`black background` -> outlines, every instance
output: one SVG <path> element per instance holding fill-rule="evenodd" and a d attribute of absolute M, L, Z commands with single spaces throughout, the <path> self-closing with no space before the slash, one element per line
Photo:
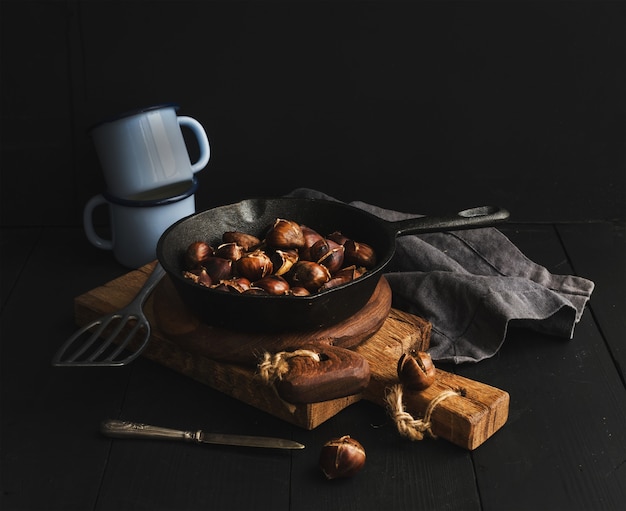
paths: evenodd
<path fill-rule="evenodd" d="M 276 196 L 302 186 L 317 188 L 344 200 L 364 200 L 388 208 L 428 214 L 494 203 L 509 208 L 515 221 L 554 222 L 625 219 L 626 215 L 625 152 L 626 128 L 625 2 L 557 1 L 312 2 L 222 1 L 5 1 L 1 2 L 2 67 L 1 222 L 3 226 L 80 225 L 83 204 L 105 186 L 95 151 L 85 129 L 103 117 L 161 102 L 180 103 L 180 114 L 194 117 L 204 125 L 212 145 L 212 158 L 200 175 L 197 210 L 255 196 Z M 196 149 L 190 141 L 192 159 Z"/>

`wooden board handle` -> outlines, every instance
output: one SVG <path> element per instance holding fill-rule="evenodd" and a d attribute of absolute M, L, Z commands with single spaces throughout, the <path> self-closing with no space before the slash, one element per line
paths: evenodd
<path fill-rule="evenodd" d="M 440 437 L 469 450 L 473 450 L 483 443 L 505 424 L 508 418 L 509 402 L 509 394 L 502 390 L 483 383 L 437 369 L 437 378 L 434 384 L 422 391 L 409 391 L 401 388 L 401 404 L 385 402 L 390 409 L 400 433 L 409 438 L 418 439 L 412 436 L 411 428 L 419 428 L 425 425 L 423 431 L 426 436 Z M 389 391 L 401 386 L 397 383 L 388 387 L 386 397 L 389 397 Z M 411 418 L 401 414 L 401 405 Z M 407 425 L 404 421 L 415 419 L 413 423 Z"/>
<path fill-rule="evenodd" d="M 318 356 L 298 356 L 289 358 L 288 369 L 276 383 L 277 390 L 282 399 L 290 403 L 314 403 L 359 394 L 367 387 L 370 379 L 370 370 L 368 362 L 364 357 L 349 349 L 333 346 L 310 345 L 300 347 L 298 351 L 308 352 Z"/>

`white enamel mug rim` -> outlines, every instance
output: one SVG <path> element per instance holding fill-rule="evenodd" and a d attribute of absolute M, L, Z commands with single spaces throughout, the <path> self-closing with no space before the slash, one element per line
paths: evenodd
<path fill-rule="evenodd" d="M 87 128 L 87 133 L 89 134 L 99 127 L 105 124 L 114 122 L 131 117 L 144 114 L 151 111 L 172 108 L 176 111 L 180 110 L 180 105 L 176 103 L 163 103 L 161 104 L 157 104 L 145 107 L 136 108 L 125 112 L 110 116 L 104 118 Z"/>
<path fill-rule="evenodd" d="M 165 196 L 152 199 L 141 199 L 125 198 L 119 197 L 105 190 L 101 194 L 107 201 L 116 204 L 129 207 L 153 207 L 178 202 L 189 197 L 195 193 L 199 186 L 199 179 L 194 175 L 191 180 L 191 186 L 181 193 L 171 196 Z M 166 189 L 172 185 L 167 186 L 162 189 Z M 155 195 L 160 195 L 157 191 Z"/>
<path fill-rule="evenodd" d="M 189 200 L 194 200 L 194 195 L 198 188 L 199 184 L 198 180 L 194 176 L 191 186 L 184 192 L 172 196 L 146 200 L 136 200 L 119 198 L 107 192 L 100 193 L 92 197 L 86 204 L 83 211 L 83 225 L 88 241 L 98 249 L 113 251 L 119 262 L 130 267 L 137 267 L 136 263 L 128 261 L 128 250 L 121 247 L 116 247 L 115 238 L 115 226 L 111 225 L 113 237 L 109 238 L 104 238 L 97 233 L 93 222 L 93 212 L 98 206 L 119 207 L 123 209 L 136 209 L 138 213 L 156 207 L 167 207 L 168 214 L 172 214 L 171 223 L 178 221 L 181 217 L 179 212 L 184 211 L 182 216 L 195 213 L 195 207 L 194 202 L 189 203 Z M 155 251 L 159 233 L 155 240 Z M 156 213 L 161 215 L 165 214 L 165 209 L 163 213 Z M 168 226 L 162 225 L 163 230 Z M 164 217 L 160 215 L 161 222 Z"/>

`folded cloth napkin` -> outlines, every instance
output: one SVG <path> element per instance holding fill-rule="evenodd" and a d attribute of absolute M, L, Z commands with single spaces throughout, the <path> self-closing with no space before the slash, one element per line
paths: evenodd
<path fill-rule="evenodd" d="M 581 277 L 551 274 L 546 268 L 531 261 L 498 229 L 490 227 L 466 230 L 401 236 L 396 239 L 396 251 L 385 275 L 393 291 L 393 306 L 426 319 L 432 323 L 431 345 L 429 351 L 433 360 L 458 364 L 479 361 L 493 356 L 501 348 L 509 325 L 521 326 L 552 335 L 571 338 L 594 288 L 594 283 Z M 349 204 L 389 221 L 422 216 L 389 210 L 357 201 Z M 287 196 L 338 200 L 321 192 L 299 187 Z"/>

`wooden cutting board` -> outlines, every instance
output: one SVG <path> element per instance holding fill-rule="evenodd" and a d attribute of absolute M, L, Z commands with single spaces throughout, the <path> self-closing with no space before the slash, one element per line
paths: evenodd
<path fill-rule="evenodd" d="M 271 333 L 250 333 L 250 329 L 239 331 L 207 325 L 190 312 L 178 297 L 176 290 L 169 277 L 165 277 L 155 291 L 152 308 L 156 326 L 169 340 L 177 344 L 183 351 L 217 361 L 246 365 L 252 368 L 262 367 L 258 363 L 266 357 L 265 367 L 268 371 L 280 369 L 280 365 L 288 363 L 288 370 L 274 381 L 279 397 L 291 403 L 313 403 L 351 396 L 362 392 L 367 388 L 370 377 L 370 368 L 367 360 L 353 349 L 380 331 L 390 314 L 392 293 L 386 279 L 382 278 L 365 306 L 348 319 L 325 328 L 307 331 Z M 419 339 L 426 339 L 428 335 L 421 335 Z"/>
<path fill-rule="evenodd" d="M 213 328 L 203 324 L 186 311 L 166 276 L 146 304 L 145 312 L 152 325 L 151 340 L 143 356 L 268 413 L 306 429 L 313 429 L 353 403 L 363 398 L 385 407 L 388 390 L 398 384 L 396 366 L 401 355 L 412 350 L 425 350 L 429 347 L 431 324 L 422 318 L 391 308 L 391 290 L 383 278 L 373 296 L 357 319 L 322 331 L 275 336 L 251 336 Z M 509 395 L 502 390 L 439 370 L 437 382 L 425 392 L 404 392 L 405 409 L 416 416 L 423 416 L 427 407 L 440 393 L 452 390 L 458 393 L 436 406 L 431 416 L 432 433 L 468 449 L 476 448 L 503 426 L 508 416 Z M 329 353 L 331 362 L 353 364 L 354 360 L 365 361 L 367 379 L 364 387 L 354 393 L 341 387 L 355 382 L 340 372 L 322 371 L 327 379 L 317 380 L 333 393 L 338 386 L 340 396 L 321 401 L 297 402 L 285 399 L 286 394 L 279 391 L 280 385 L 259 381 L 257 364 L 261 353 L 289 352 L 303 347 Z M 76 322 L 81 326 L 104 314 L 112 312 L 127 304 L 136 294 L 152 270 L 153 262 L 77 297 L 74 302 Z M 304 358 L 296 357 L 289 362 L 289 370 L 310 380 L 311 374 L 320 376 L 314 363 Z M 347 358 L 336 362 L 335 353 L 352 352 Z"/>

